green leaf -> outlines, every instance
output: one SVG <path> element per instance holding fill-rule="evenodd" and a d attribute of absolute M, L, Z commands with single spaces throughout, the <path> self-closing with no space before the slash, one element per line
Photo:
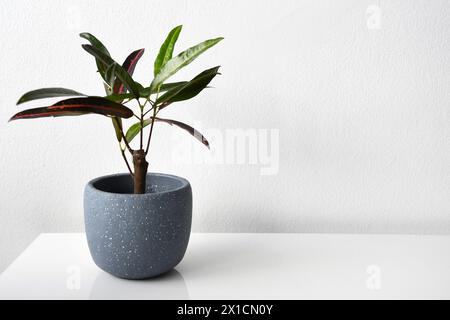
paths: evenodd
<path fill-rule="evenodd" d="M 159 73 L 156 75 L 151 84 L 150 87 L 152 91 L 158 91 L 158 89 L 164 81 L 174 74 L 179 70 L 187 65 L 197 58 L 201 54 L 219 42 L 224 39 L 221 37 L 219 38 L 207 40 L 182 52 L 168 61 L 161 69 Z"/>
<path fill-rule="evenodd" d="M 114 87 L 115 83 L 116 76 L 115 72 L 116 66 L 118 64 L 113 63 L 106 69 L 105 76 L 106 81 L 112 89 Z"/>
<path fill-rule="evenodd" d="M 159 92 L 163 92 L 182 86 L 188 82 L 186 81 L 180 81 L 182 82 L 166 83 L 161 85 L 160 88 Z M 147 88 L 142 88 L 144 89 L 140 91 L 140 95 L 143 97 L 148 97 L 152 94 L 156 93 L 156 90 L 150 90 L 150 87 L 145 87 Z"/>
<path fill-rule="evenodd" d="M 163 95 L 157 99 L 156 104 L 162 104 L 161 109 L 171 103 L 190 99 L 194 97 L 198 94 L 205 88 L 206 88 L 211 81 L 218 73 L 219 66 L 212 68 L 204 71 L 188 82 L 184 85 L 180 86 L 168 91 Z"/>
<path fill-rule="evenodd" d="M 156 122 L 162 122 L 177 126 L 181 128 L 189 133 L 202 143 L 209 148 L 209 143 L 205 137 L 197 130 L 190 126 L 186 124 L 176 120 L 159 118 L 154 118 Z M 128 130 L 126 134 L 126 139 L 129 144 L 139 133 L 141 129 L 141 123 L 137 122 L 131 126 Z M 153 117 L 144 120 L 143 125 L 144 128 L 151 124 Z"/>
<path fill-rule="evenodd" d="M 118 142 L 121 142 L 122 140 L 122 127 L 123 129 L 122 122 L 122 118 L 114 117 L 112 117 L 112 121 Z"/>
<path fill-rule="evenodd" d="M 105 81 L 105 82 L 109 82 L 105 75 L 106 71 L 106 70 L 111 64 L 115 62 L 110 56 L 110 55 L 92 45 L 83 44 L 82 47 L 83 49 L 95 57 L 97 63 L 98 69 L 102 77 Z"/>
<path fill-rule="evenodd" d="M 80 37 L 85 39 L 89 41 L 91 44 L 91 45 L 95 47 L 101 51 L 105 54 L 109 56 L 110 56 L 110 54 L 106 47 L 103 44 L 103 43 L 94 36 L 91 34 L 86 32 L 84 33 L 80 33 Z"/>
<path fill-rule="evenodd" d="M 185 85 L 188 82 L 186 81 L 179 81 L 181 82 L 165 83 L 160 86 L 160 88 L 159 92 L 164 92 L 175 88 L 178 87 Z M 156 90 L 155 92 L 152 93 L 156 93 Z"/>
<path fill-rule="evenodd" d="M 106 68 L 115 62 L 111 57 L 95 47 L 91 45 L 85 44 L 83 44 L 82 47 L 83 49 L 92 55 L 101 62 L 106 65 L 105 72 L 106 70 Z"/>
<path fill-rule="evenodd" d="M 129 127 L 129 128 L 127 131 L 125 136 L 128 143 L 130 143 L 139 133 L 141 129 L 141 124 L 142 123 L 138 122 Z M 146 119 L 145 121 L 144 119 L 144 127 L 149 126 L 147 125 L 151 124 L 151 120 L 150 119 Z"/>
<path fill-rule="evenodd" d="M 111 94 L 104 97 L 104 98 L 109 100 L 112 101 L 120 103 L 125 99 L 130 99 L 134 97 L 134 95 L 130 93 L 125 93 L 127 94 Z"/>
<path fill-rule="evenodd" d="M 10 120 L 26 119 L 48 117 L 71 116 L 82 115 L 91 113 L 124 118 L 129 118 L 133 116 L 133 112 L 125 106 L 100 97 L 84 97 L 82 98 L 73 98 L 60 101 L 48 107 L 35 108 L 22 111 L 14 115 Z"/>
<path fill-rule="evenodd" d="M 93 46 L 99 50 L 104 54 L 110 57 L 110 53 L 102 43 L 101 41 L 96 38 L 96 37 L 89 33 L 82 33 L 81 32 L 80 37 L 85 39 L 89 41 L 91 44 Z M 104 79 L 106 82 L 105 74 L 108 64 L 103 63 L 103 62 L 96 58 L 96 62 L 98 70 L 100 74 Z"/>
<path fill-rule="evenodd" d="M 161 47 L 154 63 L 154 74 L 155 78 L 158 73 L 159 73 L 161 69 L 166 63 L 168 61 L 172 58 L 173 51 L 177 40 L 182 28 L 182 25 L 179 25 L 170 31 L 170 32 Z"/>
<path fill-rule="evenodd" d="M 86 96 L 86 95 L 75 91 L 70 89 L 63 88 L 59 88 L 55 87 L 56 88 L 44 88 L 31 91 L 30 91 L 26 93 L 18 100 L 17 105 L 21 104 L 22 103 L 34 100 L 47 98 L 67 96 Z"/>

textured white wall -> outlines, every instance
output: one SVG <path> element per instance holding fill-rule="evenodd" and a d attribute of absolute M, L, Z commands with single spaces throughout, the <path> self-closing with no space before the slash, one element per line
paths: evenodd
<path fill-rule="evenodd" d="M 191 101 L 171 107 L 165 115 L 201 126 L 220 153 L 222 144 L 230 141 L 226 129 L 250 129 L 259 134 L 279 131 L 279 145 L 272 145 L 274 153 L 279 149 L 279 172 L 274 175 L 261 175 L 261 164 L 242 164 L 198 163 L 210 156 L 199 144 L 193 144 L 191 149 L 201 156 L 190 164 L 179 146 L 183 143 L 190 146 L 191 138 L 174 128 L 157 126 L 150 162 L 151 170 L 182 175 L 193 184 L 195 206 L 194 231 L 255 232 L 314 232 L 449 233 L 450 224 L 450 4 L 447 0 L 419 1 L 304 0 L 284 1 L 16 1 L 0 1 L 0 123 L 0 270 L 40 232 L 78 231 L 83 229 L 82 192 L 85 183 L 95 176 L 124 171 L 109 120 L 98 116 L 37 120 L 7 123 L 8 118 L 18 110 L 14 103 L 24 91 L 47 86 L 65 86 L 91 94 L 102 93 L 102 88 L 93 61 L 80 47 L 79 32 L 88 31 L 102 39 L 116 58 L 121 61 L 131 50 L 143 47 L 148 49 L 137 67 L 136 78 L 147 85 L 151 79 L 153 59 L 168 30 L 178 24 L 185 24 L 176 49 L 182 49 L 207 38 L 222 35 L 227 39 L 201 57 L 175 79 L 188 78 L 207 67 L 221 64 L 223 76 L 214 80 L 214 88 Z"/>

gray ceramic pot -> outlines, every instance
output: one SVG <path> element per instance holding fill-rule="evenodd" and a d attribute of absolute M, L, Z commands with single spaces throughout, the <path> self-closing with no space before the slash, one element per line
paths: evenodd
<path fill-rule="evenodd" d="M 84 197 L 85 228 L 89 249 L 94 261 L 101 269 L 117 277 L 129 279 L 143 279 L 153 277 L 171 270 L 183 259 L 188 243 L 191 229 L 192 207 L 192 194 L 189 182 L 185 179 L 171 175 L 155 173 L 150 173 L 147 177 L 147 194 L 132 194 L 133 188 L 133 182 L 130 174 L 120 174 L 101 177 L 91 181 L 85 186 Z"/>

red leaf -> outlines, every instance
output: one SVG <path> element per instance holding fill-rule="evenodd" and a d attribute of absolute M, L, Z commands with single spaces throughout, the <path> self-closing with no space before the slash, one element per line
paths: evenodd
<path fill-rule="evenodd" d="M 132 110 L 122 105 L 100 97 L 86 97 L 84 98 L 73 98 L 60 101 L 51 106 L 24 110 L 14 115 L 9 121 L 21 119 L 26 119 L 46 117 L 71 116 L 87 114 L 99 114 L 107 116 L 114 116 L 124 118 L 130 118 L 133 114 Z"/>
<path fill-rule="evenodd" d="M 198 131 L 194 128 L 182 122 L 176 120 L 159 118 L 155 117 L 155 121 L 158 121 L 168 123 L 168 124 L 177 126 L 185 130 L 207 147 L 208 149 L 210 148 L 209 143 L 205 137 Z"/>
<path fill-rule="evenodd" d="M 139 60 L 142 56 L 145 50 L 146 49 L 140 49 L 133 52 L 127 57 L 122 66 L 131 76 L 133 75 L 136 65 Z M 113 92 L 116 93 L 120 94 L 125 93 L 126 89 L 123 83 L 118 79 L 116 79 Z"/>

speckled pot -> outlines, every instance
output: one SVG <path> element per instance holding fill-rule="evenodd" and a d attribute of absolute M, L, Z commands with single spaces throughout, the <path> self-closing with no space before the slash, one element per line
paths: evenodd
<path fill-rule="evenodd" d="M 183 259 L 188 243 L 191 229 L 192 207 L 192 194 L 189 182 L 185 179 L 171 175 L 155 173 L 149 173 L 147 177 L 147 192 L 143 194 L 132 194 L 133 188 L 133 182 L 130 174 L 119 174 L 100 177 L 91 181 L 86 185 L 84 193 L 84 204 L 85 228 L 89 249 L 95 263 L 103 270 L 117 277 L 129 279 L 143 279 L 157 276 L 172 269 Z"/>

